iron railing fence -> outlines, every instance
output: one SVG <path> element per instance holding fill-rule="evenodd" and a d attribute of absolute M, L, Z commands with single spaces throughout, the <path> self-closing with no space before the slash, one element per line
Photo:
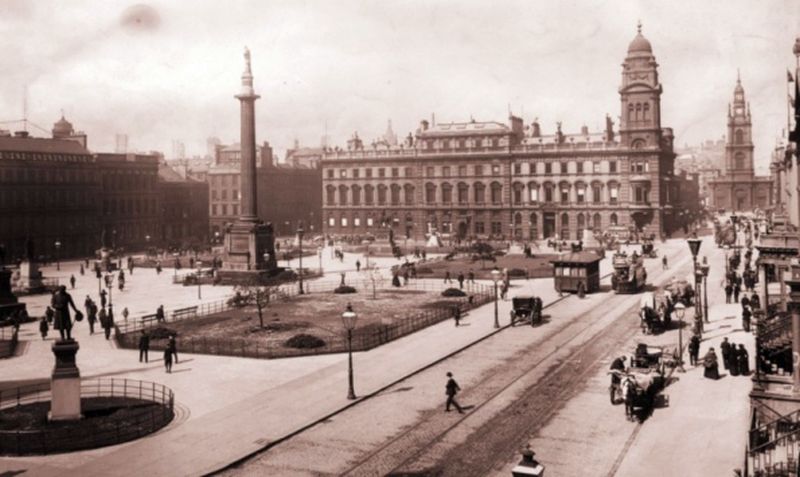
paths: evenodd
<path fill-rule="evenodd" d="M 81 398 L 115 398 L 130 399 L 124 406 L 126 412 L 121 414 L 113 413 L 101 418 L 85 419 L 66 425 L 53 424 L 37 430 L 0 430 L 0 454 L 11 455 L 52 454 L 101 447 L 125 442 L 151 433 L 167 425 L 174 418 L 174 392 L 161 384 L 128 379 L 102 378 L 81 382 Z M 42 383 L 10 389 L 0 390 L 0 411 L 9 412 L 18 407 L 51 401 L 50 383 Z"/>
<path fill-rule="evenodd" d="M 309 348 L 292 348 L 279 341 L 235 338 L 178 337 L 177 347 L 180 352 L 264 359 L 293 357 L 346 352 L 348 348 L 345 331 L 339 334 L 326 332 L 321 346 Z M 354 330 L 352 334 L 353 351 L 366 351 L 408 335 L 422 329 L 453 317 L 453 305 L 430 310 L 411 313 L 388 324 L 375 323 Z M 481 284 L 465 284 L 465 297 L 458 299 L 457 303 L 462 312 L 481 306 L 494 300 L 494 287 Z M 450 287 L 438 282 L 422 281 L 413 281 L 403 288 L 427 291 L 441 291 Z M 135 332 L 119 332 L 116 337 L 118 345 L 123 348 L 137 349 L 139 337 Z M 150 338 L 150 350 L 163 350 L 168 344 L 168 339 L 156 339 Z M 329 285 L 326 291 L 318 286 L 308 293 L 331 292 L 336 286 Z M 233 308 L 227 305 L 226 310 Z"/>

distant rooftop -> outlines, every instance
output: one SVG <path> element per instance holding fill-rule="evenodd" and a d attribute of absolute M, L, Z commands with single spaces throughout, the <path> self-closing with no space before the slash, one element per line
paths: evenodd
<path fill-rule="evenodd" d="M 504 124 L 492 121 L 482 122 L 473 121 L 463 122 L 439 123 L 427 129 L 419 131 L 419 136 L 425 138 L 433 137 L 460 136 L 475 134 L 486 135 L 494 134 L 501 135 L 509 134 L 512 131 Z"/>
<path fill-rule="evenodd" d="M 90 155 L 89 151 L 76 141 L 46 138 L 26 137 L 0 137 L 0 151 L 17 152 L 47 153 L 56 154 Z"/>

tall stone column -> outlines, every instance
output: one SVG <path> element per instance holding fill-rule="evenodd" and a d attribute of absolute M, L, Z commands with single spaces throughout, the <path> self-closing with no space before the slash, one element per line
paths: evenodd
<path fill-rule="evenodd" d="M 255 101 L 261 97 L 254 92 L 249 50 L 245 48 L 246 69 L 242 76 L 242 92 L 235 97 L 240 100 L 241 116 L 240 139 L 240 151 L 241 155 L 240 164 L 241 169 L 240 206 L 240 220 L 246 222 L 254 222 L 258 221 L 257 207 L 256 160 L 255 119 Z"/>

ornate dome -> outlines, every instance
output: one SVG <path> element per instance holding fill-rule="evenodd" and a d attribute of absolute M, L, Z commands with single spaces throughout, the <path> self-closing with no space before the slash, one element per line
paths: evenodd
<path fill-rule="evenodd" d="M 641 23 L 639 23 L 637 27 L 637 34 L 635 38 L 630 42 L 628 49 L 628 54 L 632 53 L 643 52 L 652 54 L 652 48 L 650 43 L 641 33 Z"/>
<path fill-rule="evenodd" d="M 53 129 L 53 134 L 60 134 L 69 135 L 73 133 L 73 125 L 68 121 L 64 118 L 63 113 L 61 119 L 54 124 Z"/>

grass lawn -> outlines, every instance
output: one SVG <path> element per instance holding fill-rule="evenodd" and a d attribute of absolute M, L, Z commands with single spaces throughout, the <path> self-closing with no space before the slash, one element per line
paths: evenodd
<path fill-rule="evenodd" d="M 282 343 L 296 334 L 310 334 L 326 340 L 343 337 L 344 329 L 341 316 L 349 302 L 358 315 L 357 328 L 400 320 L 415 312 L 422 312 L 452 305 L 467 298 L 447 298 L 441 296 L 441 291 L 426 291 L 415 289 L 378 289 L 374 300 L 372 293 L 336 294 L 330 292 L 301 295 L 271 303 L 263 312 L 264 329 L 260 327 L 257 308 L 250 306 L 200 318 L 170 323 L 165 326 L 178 332 L 179 340 L 193 339 L 242 339 L 272 344 Z"/>
<path fill-rule="evenodd" d="M 496 257 L 496 263 L 489 260 L 482 262 L 481 260 L 473 261 L 467 256 L 458 256 L 452 260 L 446 260 L 417 264 L 417 273 L 419 278 L 444 278 L 446 271 L 450 272 L 451 278 L 455 281 L 459 273 L 463 273 L 466 279 L 470 270 L 474 271 L 476 279 L 491 279 L 491 271 L 495 266 L 501 270 L 506 269 L 510 271 L 515 269 L 523 271 L 516 275 L 512 273 L 512 278 L 524 278 L 526 269 L 530 278 L 541 278 L 552 277 L 552 266 L 549 261 L 558 256 L 553 254 L 539 255 L 529 258 L 521 254 L 515 254 Z"/>

